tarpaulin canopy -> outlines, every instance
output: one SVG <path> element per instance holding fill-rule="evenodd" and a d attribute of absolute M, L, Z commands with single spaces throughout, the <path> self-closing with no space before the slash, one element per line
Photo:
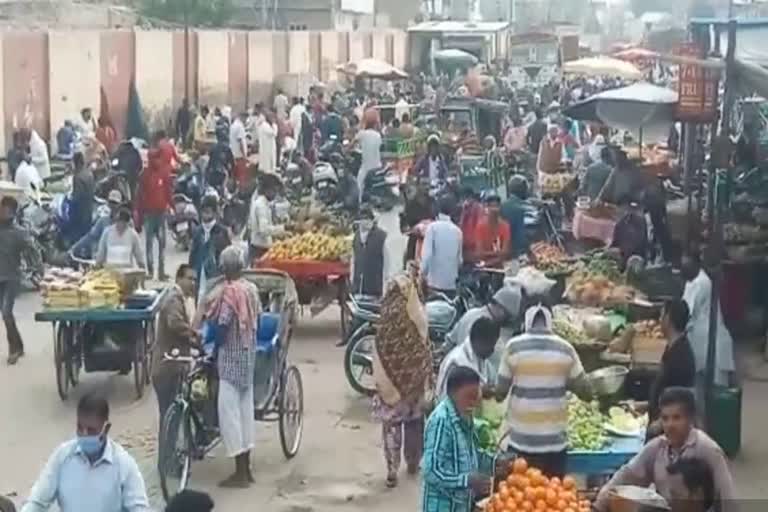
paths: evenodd
<path fill-rule="evenodd" d="M 434 59 L 447 64 L 462 65 L 474 65 L 478 63 L 478 58 L 470 53 L 460 49 L 444 49 L 433 52 Z"/>
<path fill-rule="evenodd" d="M 740 94 L 747 95 L 755 93 L 764 98 L 768 98 L 768 71 L 762 67 L 751 63 L 736 59 L 735 66 L 737 77 L 736 83 Z"/>
<path fill-rule="evenodd" d="M 408 74 L 386 62 L 374 59 L 367 58 L 356 61 L 353 61 L 337 66 L 337 70 L 346 74 L 362 78 L 369 78 L 387 80 L 397 80 L 407 78 Z"/>
<path fill-rule="evenodd" d="M 630 48 L 625 50 L 614 53 L 613 57 L 620 60 L 632 62 L 639 61 L 646 61 L 658 59 L 660 55 L 656 52 L 643 48 Z"/>
<path fill-rule="evenodd" d="M 575 74 L 589 76 L 605 76 L 616 77 L 633 80 L 642 79 L 642 73 L 637 67 L 630 63 L 618 59 L 607 57 L 595 57 L 593 58 L 586 58 L 568 62 L 564 64 L 563 71 L 567 74 Z"/>
<path fill-rule="evenodd" d="M 669 128 L 674 121 L 675 107 L 679 97 L 675 91 L 643 82 L 640 82 L 626 87 L 604 91 L 565 109 L 563 114 L 572 119 L 591 122 L 598 122 L 619 129 L 630 131 L 639 139 L 641 130 L 644 140 L 660 140 L 666 138 Z"/>

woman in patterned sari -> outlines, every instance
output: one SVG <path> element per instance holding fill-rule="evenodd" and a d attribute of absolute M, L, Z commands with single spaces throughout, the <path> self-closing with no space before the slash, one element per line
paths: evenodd
<path fill-rule="evenodd" d="M 408 475 L 417 474 L 423 446 L 424 412 L 427 392 L 433 388 L 434 380 L 431 363 L 431 350 L 427 329 L 426 313 L 420 295 L 417 267 L 411 266 L 407 274 L 402 274 L 393 278 L 388 285 L 381 306 L 381 318 L 376 338 L 373 370 L 377 391 L 373 401 L 373 414 L 375 419 L 381 422 L 384 452 L 387 468 L 387 487 L 396 487 L 402 451 L 406 460 Z"/>

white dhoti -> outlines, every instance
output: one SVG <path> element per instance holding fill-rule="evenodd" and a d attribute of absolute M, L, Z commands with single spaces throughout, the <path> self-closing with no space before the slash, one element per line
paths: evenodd
<path fill-rule="evenodd" d="M 228 457 L 234 457 L 252 449 L 254 445 L 253 437 L 254 427 L 254 415 L 253 384 L 249 385 L 247 389 L 240 389 L 224 379 L 219 381 L 218 410 L 221 437 Z"/>

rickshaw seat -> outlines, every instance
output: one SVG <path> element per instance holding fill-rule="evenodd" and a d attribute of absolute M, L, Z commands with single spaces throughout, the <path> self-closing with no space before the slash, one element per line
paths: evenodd
<path fill-rule="evenodd" d="M 256 336 L 256 345 L 257 351 L 269 351 L 276 346 L 279 337 L 280 319 L 280 314 L 268 312 L 263 312 L 259 314 L 258 321 L 258 326 Z"/>

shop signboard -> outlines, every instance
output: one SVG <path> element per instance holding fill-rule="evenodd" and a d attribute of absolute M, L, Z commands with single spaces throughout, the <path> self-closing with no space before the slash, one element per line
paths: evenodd
<path fill-rule="evenodd" d="M 718 85 L 720 70 L 710 68 L 691 62 L 681 62 L 679 66 L 678 83 L 678 103 L 676 113 L 679 121 L 704 123 L 713 121 L 718 105 Z M 700 59 L 704 56 L 700 48 L 694 43 L 686 43 L 676 51 L 678 56 L 693 59 Z"/>

